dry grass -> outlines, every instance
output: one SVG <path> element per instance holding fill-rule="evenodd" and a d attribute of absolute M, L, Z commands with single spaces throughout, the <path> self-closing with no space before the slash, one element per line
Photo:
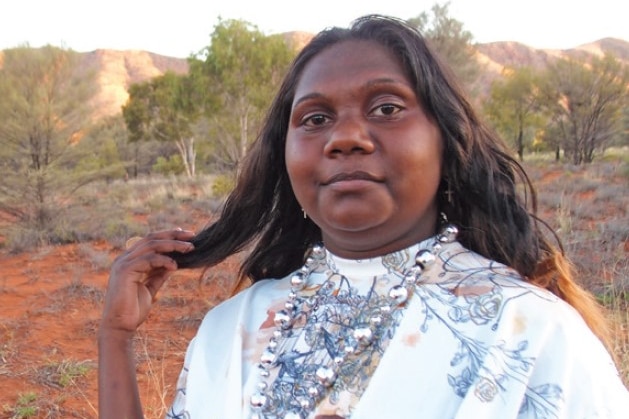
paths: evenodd
<path fill-rule="evenodd" d="M 562 241 L 567 255 L 575 266 L 578 278 L 582 285 L 594 293 L 608 310 L 614 331 L 614 351 L 624 383 L 629 386 L 629 181 L 629 148 L 611 150 L 598 161 L 588 166 L 577 166 L 565 164 L 557 164 L 544 158 L 530 159 L 524 164 L 538 190 L 540 216 L 556 231 Z"/>

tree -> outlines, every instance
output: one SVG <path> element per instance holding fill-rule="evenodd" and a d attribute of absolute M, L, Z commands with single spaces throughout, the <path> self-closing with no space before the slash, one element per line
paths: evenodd
<path fill-rule="evenodd" d="M 582 59 L 567 58 L 559 60 L 547 68 L 541 91 L 545 93 L 544 102 L 550 113 L 554 122 L 553 132 L 557 133 L 565 151 L 571 157 L 573 164 L 579 164 L 592 162 L 596 152 L 602 150 L 613 138 L 622 134 L 623 112 L 627 104 L 627 87 L 629 83 L 629 68 L 610 54 L 600 57 L 594 57 L 589 63 Z"/>
<path fill-rule="evenodd" d="M 81 71 L 77 64 L 78 55 L 71 51 L 49 46 L 37 49 L 26 46 L 4 50 L 3 66 L 0 70 L 0 130 L 0 174 L 4 180 L 0 183 L 0 213 L 16 221 L 23 222 L 42 232 L 49 228 L 71 193 L 93 179 L 74 169 L 76 162 L 81 159 L 83 150 L 76 146 L 87 130 L 90 123 L 88 102 L 94 92 L 91 76 Z"/>
<path fill-rule="evenodd" d="M 83 173 L 92 173 L 108 181 L 116 178 L 121 179 L 126 178 L 126 166 L 130 165 L 128 157 L 128 153 L 125 147 L 127 143 L 127 135 L 122 117 L 123 116 L 119 115 L 109 116 L 96 122 L 76 146 L 82 150 L 83 158 L 77 162 L 76 167 Z"/>
<path fill-rule="evenodd" d="M 418 28 L 427 39 L 434 50 L 441 56 L 444 61 L 450 65 L 457 76 L 469 90 L 479 76 L 481 69 L 475 56 L 476 52 L 472 44 L 473 35 L 463 27 L 463 23 L 449 16 L 449 2 L 442 5 L 436 4 L 432 6 L 430 15 L 425 11 L 416 17 L 408 20 L 410 24 Z"/>
<path fill-rule="evenodd" d="M 281 35 L 266 36 L 254 26 L 241 20 L 219 20 L 211 37 L 211 44 L 190 60 L 190 75 L 193 84 L 206 93 L 203 104 L 213 139 L 215 157 L 220 165 L 230 170 L 236 169 L 248 146 L 253 140 L 261 126 L 261 121 L 286 70 L 295 53 L 287 44 Z"/>
<path fill-rule="evenodd" d="M 171 72 L 167 72 L 162 75 L 145 82 L 132 85 L 129 89 L 129 98 L 122 110 L 124 119 L 132 142 L 154 139 L 164 142 L 171 142 L 175 144 L 181 157 L 181 161 L 188 177 L 194 177 L 196 172 L 196 161 L 195 138 L 193 134 L 193 125 L 199 117 L 201 107 L 199 102 L 203 100 L 199 96 L 201 91 L 195 88 L 192 77 L 178 75 Z"/>
<path fill-rule="evenodd" d="M 497 130 L 505 139 L 511 140 L 515 147 L 520 160 L 524 160 L 524 150 L 526 145 L 530 143 L 537 133 L 544 125 L 545 119 L 541 113 L 538 76 L 531 68 L 524 67 L 517 69 L 505 69 L 502 79 L 496 80 L 491 86 L 489 98 L 484 107 L 484 112 Z"/>

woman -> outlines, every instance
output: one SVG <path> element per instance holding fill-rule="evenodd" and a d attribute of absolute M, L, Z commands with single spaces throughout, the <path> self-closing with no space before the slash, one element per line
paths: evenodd
<path fill-rule="evenodd" d="M 525 174 L 496 137 L 478 119 L 451 76 L 416 31 L 397 19 L 369 16 L 355 21 L 350 29 L 335 28 L 321 32 L 301 51 L 286 77 L 219 220 L 198 234 L 180 230 L 154 233 L 132 245 L 113 265 L 100 334 L 100 417 L 142 417 L 130 342 L 169 273 L 177 268 L 211 266 L 250 245 L 241 273 L 242 283 L 254 283 L 208 313 L 188 350 L 175 401 L 167 416 L 173 418 L 407 418 L 532 418 L 621 417 L 629 408 L 629 396 L 603 343 L 608 340 L 605 322 L 593 299 L 572 280 L 564 258 L 545 238 L 536 219 L 516 194 L 516 178 L 524 181 L 533 212 L 536 198 Z"/>

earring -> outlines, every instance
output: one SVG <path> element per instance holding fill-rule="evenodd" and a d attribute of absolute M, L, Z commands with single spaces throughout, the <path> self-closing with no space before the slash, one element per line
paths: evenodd
<path fill-rule="evenodd" d="M 307 214 L 305 210 L 305 209 L 302 208 L 303 218 L 306 219 L 307 219 Z"/>
<path fill-rule="evenodd" d="M 443 193 L 446 195 L 446 199 L 448 204 L 452 204 L 453 203 L 452 194 L 453 196 L 453 191 L 452 191 L 450 182 L 446 181 L 447 185 L 446 189 Z"/>

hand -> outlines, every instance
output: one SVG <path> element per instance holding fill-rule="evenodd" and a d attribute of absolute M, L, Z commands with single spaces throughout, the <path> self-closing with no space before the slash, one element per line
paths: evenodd
<path fill-rule="evenodd" d="M 152 233 L 143 238 L 133 241 L 123 254 L 116 258 L 111 269 L 101 325 L 101 329 L 112 331 L 133 333 L 146 318 L 158 292 L 171 273 L 177 269 L 177 263 L 165 254 L 172 252 L 187 253 L 195 248 L 189 241 L 194 237 L 194 232 L 178 229 Z"/>

